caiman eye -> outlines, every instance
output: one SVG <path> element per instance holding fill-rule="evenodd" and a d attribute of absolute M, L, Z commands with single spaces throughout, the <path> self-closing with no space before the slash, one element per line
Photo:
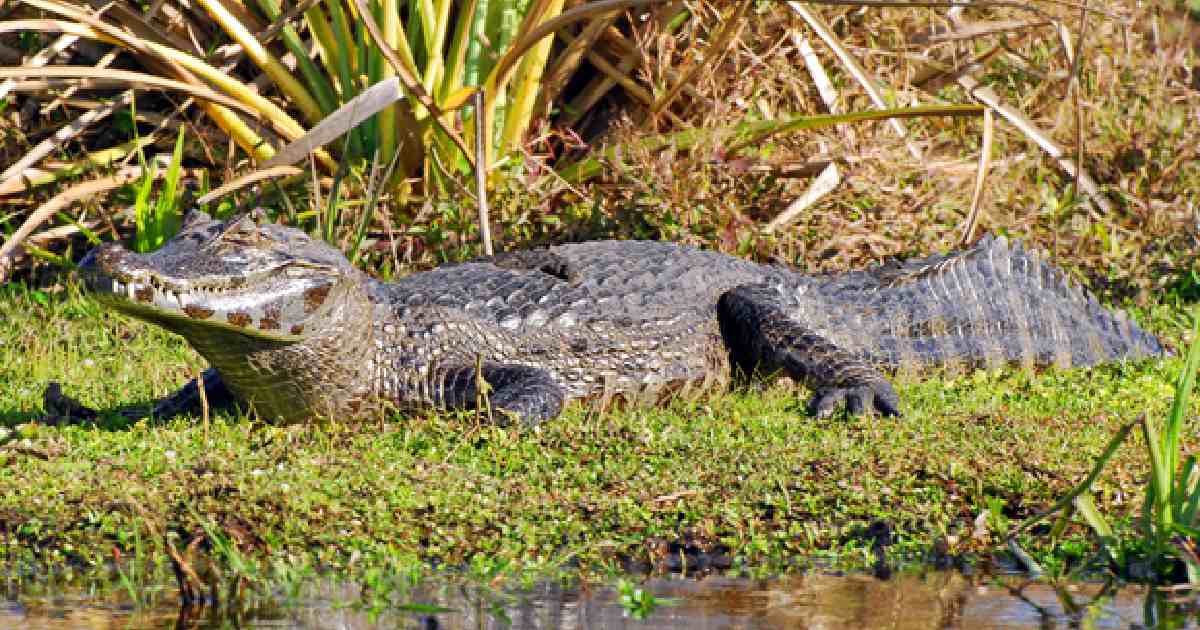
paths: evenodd
<path fill-rule="evenodd" d="M 221 235 L 220 240 L 229 243 L 243 245 L 257 245 L 262 239 L 258 226 L 250 215 L 244 215 L 238 218 L 232 219 Z"/>

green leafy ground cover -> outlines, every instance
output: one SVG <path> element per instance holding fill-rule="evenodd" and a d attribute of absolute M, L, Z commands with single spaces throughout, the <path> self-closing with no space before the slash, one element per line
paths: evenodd
<path fill-rule="evenodd" d="M 182 341 L 155 328 L 103 310 L 70 287 L 53 294 L 10 284 L 0 289 L 0 479 L 0 559 L 98 569 L 117 558 L 163 558 L 167 540 L 181 549 L 201 537 L 211 553 L 223 539 L 236 555 L 300 565 L 341 567 L 462 567 L 486 575 L 508 568 L 618 567 L 628 560 L 660 567 L 689 544 L 739 565 L 775 569 L 820 558 L 844 565 L 870 563 L 870 524 L 885 520 L 897 534 L 892 553 L 919 559 L 929 553 L 970 554 L 994 549 L 1011 522 L 1049 505 L 1083 477 L 1116 428 L 1143 410 L 1163 417 L 1170 403 L 1181 358 L 1035 374 L 1011 369 L 901 384 L 906 417 L 815 420 L 802 411 L 807 394 L 782 385 L 656 408 L 598 414 L 577 407 L 534 432 L 483 426 L 472 416 L 418 416 L 354 425 L 276 427 L 235 413 L 132 423 L 114 416 L 83 425 L 38 425 L 41 392 L 49 380 L 64 381 L 66 392 L 101 410 L 150 401 L 193 375 L 204 364 Z M 1097 502 L 1107 515 L 1134 514 L 1147 470 L 1140 444 L 1129 444 L 1118 454 L 1096 487 Z M 1139 312 L 1138 319 L 1178 349 L 1188 322 L 1178 307 L 1157 306 Z M 1049 566 L 1064 568 L 1094 550 L 1079 527 Z M 1046 550 L 1051 542 L 1035 529 L 1032 548 Z M 1196 448 L 1195 430 L 1186 432 L 1187 449 Z"/>
<path fill-rule="evenodd" d="M 906 418 L 817 421 L 803 415 L 804 393 L 781 387 L 598 416 L 577 408 L 535 433 L 482 427 L 471 417 L 422 416 L 354 426 L 274 427 L 235 414 L 136 424 L 113 418 L 78 426 L 39 426 L 41 391 L 50 380 L 65 381 L 67 393 L 98 409 L 147 402 L 193 376 L 203 362 L 179 341 L 156 328 L 115 316 L 67 290 L 47 293 L 0 286 L 0 579 L 29 564 L 107 573 L 115 564 L 120 584 L 170 582 L 167 543 L 182 551 L 192 542 L 235 574 L 246 575 L 247 559 L 269 560 L 271 585 L 288 583 L 289 567 L 331 566 L 380 578 L 449 565 L 486 578 L 509 569 L 569 567 L 670 566 L 682 543 L 765 572 L 810 561 L 855 565 L 872 562 L 870 525 L 885 520 L 898 535 L 892 553 L 920 560 L 935 554 L 983 554 L 996 550 L 1012 522 L 1051 504 L 1083 478 L 1113 432 L 1141 411 L 1164 418 L 1182 360 L 1033 375 L 1014 370 L 904 384 Z M 502 248 L 594 238 L 654 238 L 695 244 L 763 261 L 786 260 L 812 271 L 844 270 L 889 256 L 945 250 L 959 240 L 968 211 L 983 127 L 967 118 L 912 119 L 903 138 L 883 123 L 782 135 L 733 155 L 712 130 L 828 111 L 803 73 L 792 35 L 806 32 L 786 3 L 759 3 L 738 41 L 667 119 L 641 116 L 638 106 L 619 108 L 604 131 L 575 129 L 604 161 L 601 178 L 573 185 L 551 172 L 558 145 L 534 140 L 502 170 L 491 206 Z M 955 82 L 913 83 L 929 59 L 954 68 L 987 54 L 986 71 L 977 76 L 1084 162 L 1117 208 L 1109 214 L 1073 201 L 1070 176 L 1013 125 L 998 124 L 978 230 L 1004 233 L 1051 252 L 1054 260 L 1112 300 L 1135 300 L 1140 320 L 1178 349 L 1188 326 L 1174 301 L 1200 297 L 1195 231 L 1200 147 L 1197 24 L 1176 0 L 1110 6 L 1081 23 L 1076 6 L 1038 3 L 1056 19 L 1040 27 L 929 44 L 922 37 L 951 28 L 938 10 L 830 8 L 822 14 L 901 105 L 971 102 Z M 288 191 L 287 204 L 249 188 L 221 203 L 300 208 L 313 229 L 313 207 L 340 219 L 320 226 L 348 251 L 362 227 L 390 236 L 359 259 L 381 277 L 477 254 L 475 208 L 462 198 L 369 198 L 363 172 L 352 169 L 342 196 L 321 189 L 329 204 L 312 206 L 302 191 Z M 1138 513 L 1149 470 L 1140 436 L 1123 446 L 1095 488 L 1099 509 L 1116 519 Z M 796 167 L 828 158 L 843 167 L 844 184 L 782 231 L 762 229 L 811 185 Z M 647 54 L 636 79 L 664 77 L 697 63 L 694 45 L 722 27 L 711 18 L 682 40 L 647 33 L 642 40 L 671 42 L 666 54 Z M 1046 524 L 1021 541 L 1054 573 L 1078 564 L 1098 549 L 1078 523 L 1052 555 Z M 64 226 L 136 202 L 135 189 L 115 196 L 94 195 L 56 219 Z M 816 47 L 839 87 L 842 112 L 871 108 L 828 49 Z M 51 132 L 29 133 L 15 117 L 0 128 L 7 165 Z M 2 219 L 7 233 L 59 188 L 33 191 Z M 1027 12 L 977 6 L 966 14 L 980 25 L 1030 20 Z M 212 139 L 188 145 L 187 167 L 225 169 L 196 147 L 229 143 Z M 644 144 L 648 139 L 695 132 L 694 146 Z M 46 247 L 68 259 L 90 245 L 77 240 Z M 105 147 L 116 124 L 81 143 L 80 149 Z M 1079 40 L 1066 46 L 1054 24 L 1066 25 Z M 392 222 L 369 225 L 364 207 Z M 926 159 L 912 160 L 907 144 L 916 142 Z M 68 120 L 52 114 L 40 121 L 56 128 Z M 1188 429 L 1184 447 L 1196 450 L 1196 429 Z M 173 130 L 159 144 L 160 155 L 171 150 Z M 1084 51 L 1076 69 L 1067 48 Z M 1077 69 L 1082 98 L 1070 87 Z M 105 240 L 129 233 L 102 229 Z"/>

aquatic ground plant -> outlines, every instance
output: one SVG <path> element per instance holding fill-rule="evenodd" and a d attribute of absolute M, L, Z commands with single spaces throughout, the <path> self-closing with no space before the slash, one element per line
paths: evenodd
<path fill-rule="evenodd" d="M 1174 581 L 1182 566 L 1187 582 L 1200 586 L 1200 554 L 1196 551 L 1200 540 L 1200 471 L 1195 453 L 1184 456 L 1181 437 L 1185 429 L 1197 369 L 1200 365 L 1200 309 L 1193 313 L 1192 337 L 1184 367 L 1177 380 L 1175 395 L 1165 426 L 1144 412 L 1116 432 L 1084 481 L 1061 499 L 1049 510 L 1028 519 L 1009 535 L 1009 548 L 1035 574 L 1043 570 L 1016 542 L 1016 536 L 1027 531 L 1036 523 L 1056 513 L 1060 516 L 1050 534 L 1055 537 L 1062 532 L 1071 516 L 1077 513 L 1096 536 L 1112 569 L 1121 576 L 1139 581 L 1158 582 Z M 1140 517 L 1130 531 L 1124 532 L 1114 527 L 1096 506 L 1090 488 L 1118 449 L 1135 429 L 1140 427 L 1151 469 L 1145 487 L 1145 497 Z"/>

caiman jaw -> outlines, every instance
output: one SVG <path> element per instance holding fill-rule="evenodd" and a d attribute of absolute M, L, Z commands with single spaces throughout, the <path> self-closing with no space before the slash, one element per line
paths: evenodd
<path fill-rule="evenodd" d="M 310 263 L 300 261 L 282 262 L 244 276 L 209 276 L 202 280 L 173 278 L 154 270 L 144 256 L 128 251 L 116 244 L 109 244 L 95 249 L 81 263 L 80 272 L 89 289 L 102 301 L 129 315 L 160 324 L 180 332 L 198 327 L 225 329 L 253 337 L 282 342 L 292 342 L 302 340 L 304 316 L 321 305 L 334 279 L 320 276 L 320 270 Z M 304 278 L 291 278 L 293 268 L 308 272 Z"/>

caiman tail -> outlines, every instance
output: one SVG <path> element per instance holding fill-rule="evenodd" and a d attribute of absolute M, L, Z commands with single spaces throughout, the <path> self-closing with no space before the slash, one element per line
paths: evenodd
<path fill-rule="evenodd" d="M 875 364 L 902 370 L 933 366 L 965 368 L 1011 364 L 1027 366 L 1088 366 L 1108 361 L 1163 355 L 1164 349 L 1155 337 L 1140 328 L 1123 312 L 1107 309 L 1088 291 L 1080 287 L 1040 255 L 1006 239 L 989 235 L 969 250 L 910 262 L 888 265 L 857 274 L 857 283 L 873 306 L 888 317 L 865 352 Z"/>

